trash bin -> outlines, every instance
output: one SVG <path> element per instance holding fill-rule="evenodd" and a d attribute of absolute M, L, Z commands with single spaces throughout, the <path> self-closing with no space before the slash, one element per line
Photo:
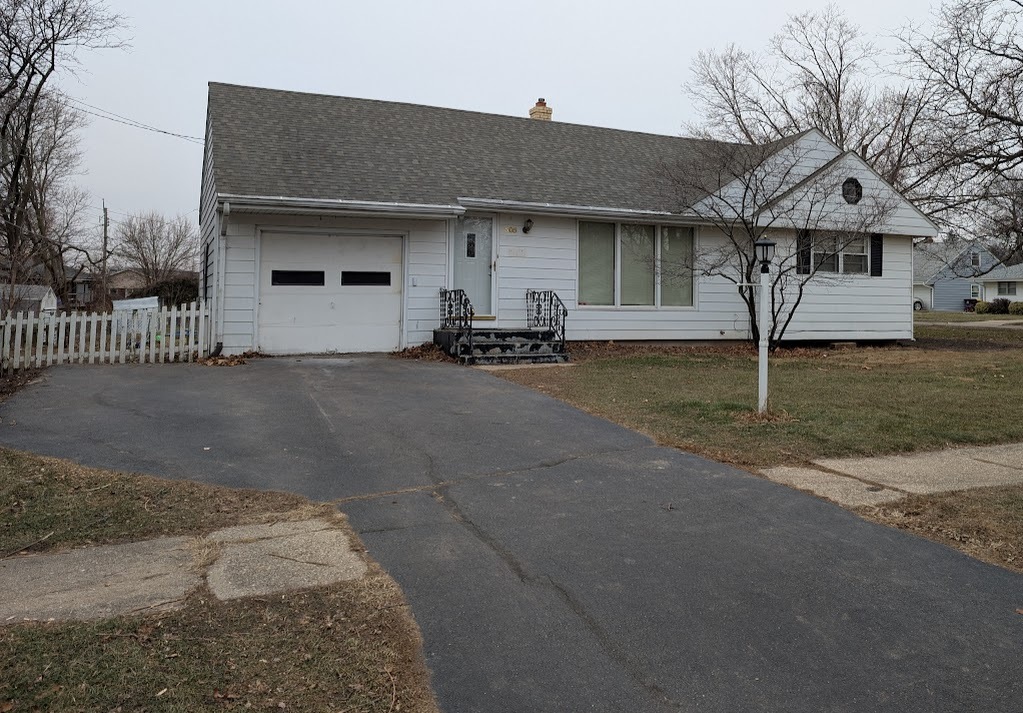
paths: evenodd
<path fill-rule="evenodd" d="M 979 300 L 976 298 L 965 298 L 964 301 L 964 312 L 975 312 L 976 305 Z"/>

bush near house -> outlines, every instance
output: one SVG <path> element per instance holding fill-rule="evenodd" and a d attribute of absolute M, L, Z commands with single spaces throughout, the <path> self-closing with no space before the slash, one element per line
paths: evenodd
<path fill-rule="evenodd" d="M 1007 298 L 997 298 L 990 301 L 990 312 L 994 314 L 1008 314 L 1010 302 Z"/>
<path fill-rule="evenodd" d="M 974 311 L 978 314 L 986 314 L 993 313 L 990 302 L 984 301 L 978 301 L 975 306 Z"/>
<path fill-rule="evenodd" d="M 1011 302 L 1008 309 L 1008 313 L 1012 315 L 1023 315 L 1023 301 Z"/>
<path fill-rule="evenodd" d="M 141 297 L 150 297 L 155 296 L 159 298 L 162 306 L 174 306 L 198 301 L 199 293 L 198 279 L 192 278 L 175 278 L 158 282 L 139 292 L 136 296 Z"/>

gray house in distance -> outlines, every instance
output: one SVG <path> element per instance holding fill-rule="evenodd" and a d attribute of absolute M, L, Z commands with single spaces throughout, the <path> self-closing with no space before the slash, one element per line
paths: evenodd
<path fill-rule="evenodd" d="M 924 242 L 915 244 L 913 272 L 914 276 L 913 295 L 913 306 L 915 310 L 924 309 L 940 311 L 963 311 L 968 299 L 985 300 L 984 276 L 1001 262 L 988 248 L 979 243 L 967 244 L 963 249 L 953 248 L 943 242 Z"/>

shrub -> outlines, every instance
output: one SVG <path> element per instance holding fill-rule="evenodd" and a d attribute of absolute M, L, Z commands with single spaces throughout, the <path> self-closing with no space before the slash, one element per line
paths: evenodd
<path fill-rule="evenodd" d="M 1009 303 L 1008 313 L 1014 315 L 1023 315 L 1023 301 L 1017 301 Z"/>
<path fill-rule="evenodd" d="M 997 298 L 990 301 L 990 313 L 995 314 L 1008 314 L 1010 302 L 1007 298 Z"/>
<path fill-rule="evenodd" d="M 991 312 L 991 306 L 989 302 L 983 301 L 978 301 L 975 306 L 975 312 L 978 314 L 985 314 Z"/>
<path fill-rule="evenodd" d="M 189 303 L 198 300 L 198 278 L 174 278 L 155 283 L 146 289 L 132 296 L 142 297 L 157 296 L 160 300 L 161 305 L 171 306 Z"/>

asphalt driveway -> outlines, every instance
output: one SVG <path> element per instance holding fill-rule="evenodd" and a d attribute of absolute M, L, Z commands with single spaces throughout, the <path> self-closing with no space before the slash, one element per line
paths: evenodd
<path fill-rule="evenodd" d="M 403 586 L 422 630 L 436 691 L 446 712 L 625 711 L 1022 711 L 1023 702 L 1023 578 L 930 542 L 870 523 L 826 502 L 715 463 L 652 444 L 648 439 L 480 371 L 443 364 L 361 358 L 258 360 L 236 369 L 187 366 L 59 367 L 0 407 L 0 444 L 102 466 L 235 486 L 288 490 L 340 504 L 374 556 Z"/>

